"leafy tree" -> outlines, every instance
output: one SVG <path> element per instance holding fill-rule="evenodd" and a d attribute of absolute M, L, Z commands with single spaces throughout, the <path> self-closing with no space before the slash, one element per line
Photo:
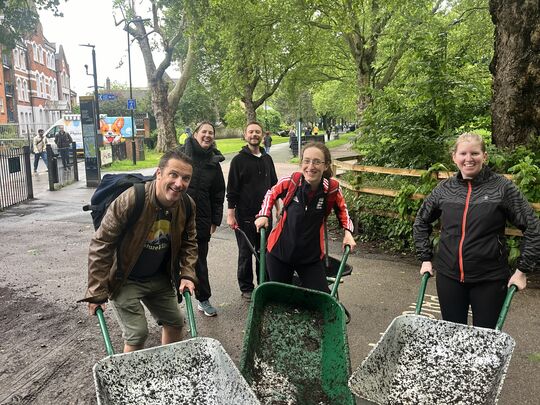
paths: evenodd
<path fill-rule="evenodd" d="M 192 78 L 189 83 L 183 96 L 179 104 L 177 115 L 177 120 L 184 125 L 191 125 L 204 120 L 216 121 L 218 119 L 214 105 L 214 101 L 209 92 L 201 83 L 198 79 Z"/>
<path fill-rule="evenodd" d="M 156 149 L 161 152 L 168 150 L 177 144 L 174 122 L 175 114 L 180 100 L 191 76 L 194 63 L 197 56 L 195 50 L 195 37 L 192 26 L 198 22 L 198 11 L 194 4 L 199 2 L 171 0 L 150 0 L 150 10 L 149 21 L 140 18 L 135 7 L 135 2 L 124 0 L 115 0 L 114 5 L 122 14 L 123 18 L 117 25 L 123 24 L 124 29 L 128 31 L 139 44 L 143 57 L 152 102 L 152 106 L 157 126 L 157 142 Z M 180 79 L 174 83 L 165 72 L 174 62 L 181 71 Z M 165 54 L 157 66 L 152 52 L 157 47 Z"/>
<path fill-rule="evenodd" d="M 26 0 L 0 0 L 0 45 L 10 50 L 15 48 L 16 42 L 25 37 L 33 33 L 39 21 L 38 10 L 46 9 L 52 11 L 55 16 L 62 16 L 58 9 L 58 5 L 60 4 L 60 0 L 35 0 L 31 2 Z"/>
<path fill-rule="evenodd" d="M 422 25 L 411 37 L 415 45 L 403 56 L 401 67 L 393 81 L 383 89 L 374 93 L 373 103 L 365 112 L 362 128 L 363 137 L 359 141 L 359 148 L 367 163 L 382 165 L 396 165 L 401 167 L 428 168 L 434 163 L 448 161 L 448 143 L 459 131 L 487 129 L 489 124 L 490 76 L 488 66 L 492 51 L 490 46 L 492 29 L 487 9 L 471 7 L 473 2 L 461 1 L 444 15 L 439 15 Z"/>
<path fill-rule="evenodd" d="M 281 116 L 279 112 L 270 107 L 268 107 L 265 109 L 261 107 L 257 113 L 258 115 L 258 121 L 263 125 L 263 130 L 267 130 L 271 132 L 276 133 L 280 130 L 281 126 Z"/>
<path fill-rule="evenodd" d="M 309 30 L 297 21 L 291 1 L 271 0 L 260 2 L 245 2 L 234 0 L 211 0 L 209 13 L 210 25 L 216 29 L 205 31 L 206 56 L 209 61 L 211 74 L 216 75 L 220 90 L 227 92 L 231 98 L 238 98 L 244 103 L 247 121 L 256 119 L 256 110 L 275 93 L 287 74 L 294 69 L 303 60 L 311 47 L 312 36 Z"/>
<path fill-rule="evenodd" d="M 382 90 L 394 79 L 398 71 L 399 62 L 412 43 L 411 36 L 418 28 L 422 24 L 440 11 L 442 0 L 433 1 L 427 0 L 369 0 L 365 1 L 333 0 L 323 0 L 315 2 L 311 0 L 302 0 L 302 7 L 311 11 L 311 18 L 307 20 L 309 24 L 322 30 L 333 33 L 340 41 L 335 41 L 335 53 L 343 55 L 348 54 L 354 63 L 356 86 L 358 92 L 357 105 L 357 113 L 360 118 L 370 104 L 374 95 L 373 90 Z"/>

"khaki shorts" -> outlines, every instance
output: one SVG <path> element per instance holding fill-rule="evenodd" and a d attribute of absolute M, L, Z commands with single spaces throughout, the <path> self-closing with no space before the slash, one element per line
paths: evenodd
<path fill-rule="evenodd" d="M 111 305 L 114 311 L 119 324 L 122 330 L 122 335 L 126 344 L 131 345 L 143 345 L 148 335 L 148 326 L 144 308 L 142 304 L 147 308 L 159 325 L 165 325 L 182 329 L 184 322 L 184 318 L 180 311 L 176 293 L 168 276 L 164 274 L 161 274 L 145 282 L 129 280 L 121 287 L 116 297 L 111 301 Z"/>

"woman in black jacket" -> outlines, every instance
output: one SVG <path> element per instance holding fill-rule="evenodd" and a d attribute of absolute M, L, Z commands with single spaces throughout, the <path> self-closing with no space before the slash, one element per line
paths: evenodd
<path fill-rule="evenodd" d="M 443 320 L 466 324 L 469 305 L 472 309 L 474 326 L 494 328 L 503 304 L 508 286 L 514 283 L 520 290 L 526 287 L 526 274 L 538 269 L 540 261 L 540 221 L 525 198 L 514 184 L 503 176 L 494 173 L 485 165 L 487 154 L 482 138 L 478 134 L 464 133 L 457 139 L 452 155 L 459 172 L 454 176 L 440 183 L 424 201 L 417 215 L 414 225 L 414 237 L 418 259 L 422 262 L 420 274 L 437 272 L 436 285 Z M 523 232 L 518 269 L 511 276 L 505 237 L 505 229 L 507 220 Z M 433 222 L 441 218 L 441 230 L 438 251 L 433 264 L 430 237 Z"/>
<path fill-rule="evenodd" d="M 225 184 L 220 162 L 226 159 L 215 146 L 215 127 L 208 121 L 202 121 L 195 129 L 192 137 L 187 138 L 180 150 L 193 159 L 193 174 L 187 192 L 194 200 L 196 204 L 196 224 L 198 248 L 198 261 L 196 265 L 196 273 L 199 283 L 196 292 L 196 297 L 198 301 L 198 309 L 208 316 L 215 316 L 217 312 L 210 302 L 211 292 L 208 273 L 207 258 L 209 241 L 211 236 L 220 224 L 222 219 L 225 190 Z"/>

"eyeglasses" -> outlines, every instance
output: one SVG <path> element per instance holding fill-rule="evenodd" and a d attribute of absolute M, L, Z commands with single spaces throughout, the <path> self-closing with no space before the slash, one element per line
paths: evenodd
<path fill-rule="evenodd" d="M 302 164 L 308 166 L 311 164 L 312 164 L 315 166 L 319 166 L 325 163 L 325 162 L 318 159 L 309 159 L 307 158 L 302 160 Z"/>

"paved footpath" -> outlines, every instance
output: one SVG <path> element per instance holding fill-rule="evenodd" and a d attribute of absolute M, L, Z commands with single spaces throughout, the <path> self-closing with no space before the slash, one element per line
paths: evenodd
<path fill-rule="evenodd" d="M 8 329 L 0 328 L 0 403 L 87 403 L 93 394 L 92 365 L 103 356 L 102 343 L 95 320 L 89 317 L 84 306 L 74 303 L 83 296 L 86 280 L 86 259 L 88 244 L 92 231 L 90 215 L 80 209 L 88 202 L 94 190 L 86 188 L 84 180 L 54 192 L 48 191 L 47 175 L 39 173 L 34 179 L 35 200 L 17 206 L 0 213 L 1 244 L 0 249 L 0 288 L 6 296 L 23 296 L 39 307 L 19 314 Z M 419 281 L 418 264 L 400 258 L 376 254 L 360 249 L 348 259 L 354 270 L 340 287 L 340 298 L 353 316 L 347 329 L 353 370 L 358 366 L 394 318 L 413 310 Z M 210 336 L 219 340 L 234 360 L 239 363 L 248 305 L 241 299 L 236 280 L 236 243 L 233 231 L 222 225 L 210 242 L 209 268 L 213 292 L 212 301 L 220 313 L 213 319 L 197 314 L 199 336 Z M 504 329 L 517 343 L 499 404 L 538 404 L 540 396 L 540 320 L 538 313 L 540 289 L 529 289 L 516 296 Z M 36 323 L 36 314 L 50 305 L 59 308 L 71 317 L 65 321 L 70 327 L 73 344 L 63 340 L 57 344 L 67 345 L 71 350 L 44 351 L 37 341 L 17 343 Z M 280 176 L 295 170 L 297 166 L 290 164 L 287 144 L 272 146 L 272 153 Z M 433 281 L 428 286 L 424 314 L 440 318 Z M 121 345 L 119 331 L 113 319 L 109 318 L 113 343 L 118 349 Z M 81 372 L 62 372 L 62 365 L 70 362 L 84 365 Z M 149 344 L 158 344 L 158 327 L 152 324 Z M 337 258 L 340 254 L 340 240 L 331 242 L 330 252 Z M 43 324 L 40 334 L 54 338 L 56 332 Z M 33 361 L 15 362 L 26 351 Z M 333 151 L 334 155 L 349 153 L 346 146 Z M 227 156 L 222 168 L 227 173 L 231 156 Z M 46 356 L 56 356 L 54 371 L 48 364 L 51 358 Z M 39 373 L 35 370 L 36 364 L 44 364 Z M 9 330 L 20 330 L 18 337 Z M 58 384 L 66 388 L 59 391 Z M 23 402 L 19 398 L 31 398 Z"/>

